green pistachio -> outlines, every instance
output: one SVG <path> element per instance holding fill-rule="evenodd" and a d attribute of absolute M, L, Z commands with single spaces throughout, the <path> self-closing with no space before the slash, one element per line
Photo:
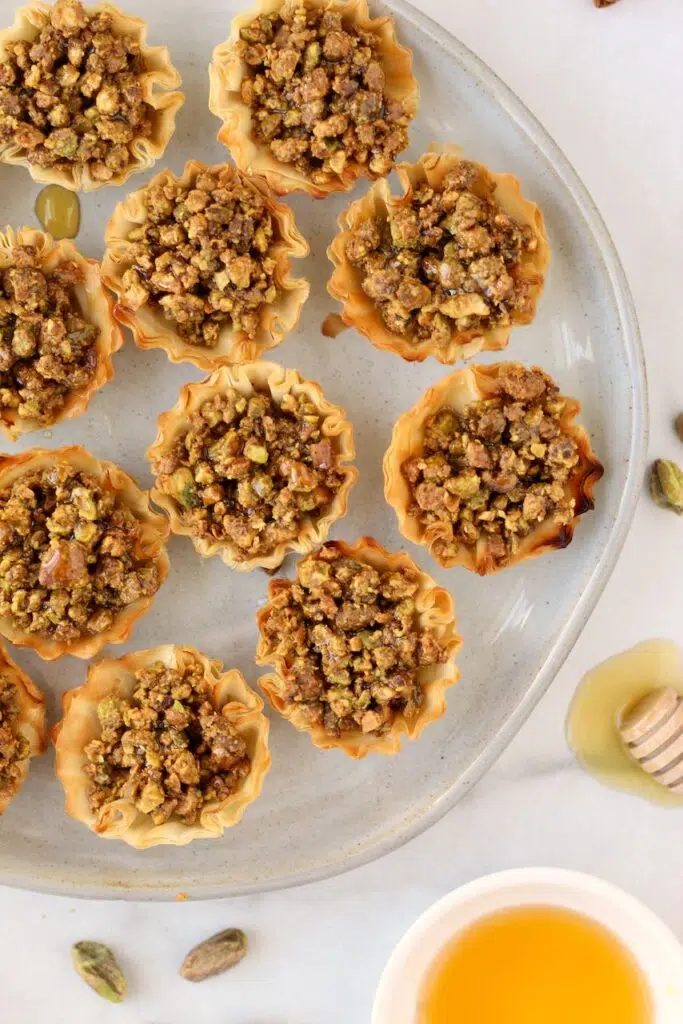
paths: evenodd
<path fill-rule="evenodd" d="M 650 493 L 656 504 L 663 508 L 669 509 L 683 516 L 683 471 L 675 462 L 668 460 L 656 460 L 652 466 L 650 474 Z"/>
<path fill-rule="evenodd" d="M 244 450 L 244 454 L 249 460 L 258 464 L 263 464 L 267 463 L 269 457 L 267 449 L 263 445 L 247 444 Z"/>
<path fill-rule="evenodd" d="M 84 981 L 100 996 L 108 1001 L 118 1003 L 122 1002 L 127 994 L 127 981 L 112 952 L 108 947 L 98 942 L 86 941 L 77 942 L 72 948 L 72 961 L 77 972 Z"/>

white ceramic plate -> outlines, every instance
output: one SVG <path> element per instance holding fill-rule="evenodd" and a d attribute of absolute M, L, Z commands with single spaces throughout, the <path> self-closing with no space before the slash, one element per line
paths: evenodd
<path fill-rule="evenodd" d="M 636 958 L 650 986 L 656 1024 L 678 1024 L 683 1018 L 683 948 L 673 933 L 646 907 L 627 893 L 601 880 L 585 874 L 557 869 L 532 867 L 501 872 L 477 879 L 453 891 L 428 909 L 409 930 L 394 950 L 380 980 L 373 1009 L 372 1024 L 415 1024 L 418 1001 L 424 980 L 436 957 L 450 940 L 478 919 L 509 907 L 524 905 L 560 906 L 593 918 L 611 931 Z"/>
<path fill-rule="evenodd" d="M 584 516 L 570 548 L 491 579 L 475 578 L 464 570 L 434 571 L 455 596 L 464 643 L 461 684 L 450 694 L 447 716 L 396 757 L 352 762 L 337 752 L 320 752 L 275 715 L 272 732 L 273 767 L 261 798 L 222 840 L 141 852 L 97 838 L 65 816 L 50 754 L 34 765 L 21 795 L 0 822 L 0 882 L 70 894 L 168 898 L 181 891 L 195 897 L 229 895 L 289 885 L 331 875 L 381 855 L 432 824 L 469 789 L 507 744 L 551 681 L 589 615 L 618 557 L 641 485 L 646 429 L 645 380 L 637 326 L 627 285 L 612 243 L 587 193 L 551 139 L 494 74 L 445 31 L 401 2 L 394 5 L 401 39 L 413 48 L 422 100 L 409 155 L 416 158 L 432 140 L 460 143 L 468 154 L 498 171 L 513 171 L 545 213 L 555 260 L 535 325 L 514 331 L 506 356 L 542 364 L 584 405 L 583 417 L 607 471 L 597 490 L 598 511 Z M 335 306 L 324 291 L 329 269 L 324 253 L 346 197 L 317 202 L 297 196 L 292 202 L 301 229 L 311 242 L 312 256 L 300 266 L 314 286 L 298 330 L 269 356 L 322 382 L 330 399 L 345 406 L 355 426 L 361 479 L 351 496 L 350 513 L 332 533 L 349 539 L 371 533 L 390 548 L 402 546 L 393 513 L 383 502 L 381 463 L 395 419 L 446 371 L 436 363 L 410 365 L 379 351 L 351 330 L 330 341 L 320 333 L 321 322 Z M 174 538 L 170 546 L 172 569 L 168 582 L 126 646 L 109 649 L 112 655 L 165 642 L 190 643 L 256 681 L 254 613 L 267 592 L 266 575 L 230 573 L 218 558 L 202 562 L 186 538 Z M 142 353 L 129 340 L 115 361 L 117 376 L 94 400 L 86 416 L 32 441 L 53 446 L 79 442 L 130 470 L 146 487 L 151 482 L 144 452 L 154 437 L 156 415 L 174 404 L 180 384 L 201 375 L 189 365 L 172 366 L 161 351 Z M 227 154 L 214 140 L 218 124 L 209 112 L 207 67 L 213 46 L 225 36 L 237 4 L 223 0 L 147 0 L 137 7 L 150 22 L 150 42 L 169 44 L 189 98 L 179 117 L 179 128 L 162 163 L 179 172 L 188 157 L 220 162 Z M 0 223 L 33 223 L 32 207 L 38 190 L 23 169 L 0 166 Z M 18 659 L 48 694 L 54 721 L 60 692 L 83 681 L 86 665 L 70 657 L 49 665 L 22 651 Z M 78 242 L 87 255 L 100 256 L 104 224 L 125 190 L 105 189 L 82 198 L 83 227 Z M 14 0 L 0 0 L 0 23 L 11 23 Z M 429 572 L 435 569 L 422 548 L 410 551 Z"/>

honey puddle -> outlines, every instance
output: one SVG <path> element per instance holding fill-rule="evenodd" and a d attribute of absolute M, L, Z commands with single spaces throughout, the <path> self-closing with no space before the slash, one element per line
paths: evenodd
<path fill-rule="evenodd" d="M 633 955 L 607 928 L 591 918 L 559 906 L 515 906 L 481 917 L 453 940 L 436 959 L 421 994 L 417 1024 L 616 1024 L 654 1024 L 651 990 Z"/>
<path fill-rule="evenodd" d="M 74 238 L 78 233 L 80 225 L 80 203 L 77 195 L 73 192 L 60 186 L 52 184 L 47 186 L 41 190 L 37 197 L 35 205 L 35 213 L 44 230 L 48 232 L 57 240 L 65 238 Z"/>
<path fill-rule="evenodd" d="M 681 650 L 670 640 L 648 640 L 600 664 L 586 674 L 581 682 L 570 707 L 566 724 L 567 740 L 582 766 L 601 782 L 666 806 L 683 807 L 683 796 L 672 793 L 645 772 L 629 754 L 619 734 L 618 724 L 629 711 L 650 692 L 662 687 L 672 687 L 683 697 L 683 666 Z"/>

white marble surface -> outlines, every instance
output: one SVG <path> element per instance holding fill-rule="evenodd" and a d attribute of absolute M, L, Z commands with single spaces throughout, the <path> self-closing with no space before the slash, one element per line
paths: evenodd
<path fill-rule="evenodd" d="M 481 873 L 512 866 L 544 863 L 587 870 L 620 884 L 648 903 L 683 939 L 683 887 L 680 868 L 682 817 L 600 788 L 573 764 L 563 740 L 563 720 L 570 696 L 583 671 L 606 656 L 650 635 L 682 640 L 683 600 L 683 524 L 675 516 L 659 511 L 644 496 L 620 562 L 592 618 L 552 688 L 519 736 L 474 793 L 431 831 L 394 854 L 352 874 L 300 890 L 221 903 L 164 905 L 81 903 L 0 889 L 0 1021 L 4 1024 L 107 1024 L 114 1021 L 135 1024 L 340 1024 L 366 1023 L 377 977 L 394 943 L 417 914 L 442 893 Z M 683 14 L 681 0 L 623 0 L 613 8 L 599 11 L 587 0 L 422 0 L 419 6 L 470 45 L 529 105 L 573 162 L 602 211 L 620 251 L 634 292 L 647 352 L 652 402 L 651 455 L 681 458 L 681 446 L 670 429 L 671 418 L 683 408 L 683 337 L 672 307 L 679 298 L 683 248 L 680 170 L 683 158 L 683 65 L 680 60 Z M 70 972 L 69 943 L 85 937 L 99 938 L 120 950 L 130 976 L 133 995 L 123 1007 L 104 1005 Z M 176 977 L 176 967 L 190 944 L 232 923 L 244 927 L 253 938 L 252 954 L 232 975 L 193 987 Z"/>

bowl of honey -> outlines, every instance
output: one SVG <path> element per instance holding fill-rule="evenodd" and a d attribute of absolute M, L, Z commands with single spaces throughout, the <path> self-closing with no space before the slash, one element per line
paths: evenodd
<path fill-rule="evenodd" d="M 635 1024 L 683 1024 L 683 947 L 674 934 L 642 903 L 609 883 L 585 874 L 548 868 L 529 868 L 501 872 L 472 881 L 441 899 L 421 916 L 396 947 L 382 975 L 373 1007 L 372 1024 Z"/>

